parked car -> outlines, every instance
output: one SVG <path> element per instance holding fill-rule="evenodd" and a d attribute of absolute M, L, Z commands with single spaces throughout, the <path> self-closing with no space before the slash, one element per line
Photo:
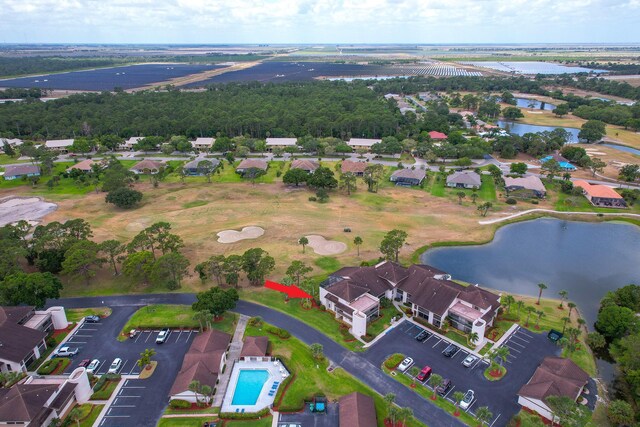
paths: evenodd
<path fill-rule="evenodd" d="M 464 367 L 471 367 L 478 359 L 477 357 L 471 354 L 469 354 L 464 360 L 462 363 Z"/>
<path fill-rule="evenodd" d="M 114 359 L 108 370 L 109 375 L 110 374 L 117 374 L 122 365 L 122 359 L 118 358 L 117 358 L 115 359 Z"/>
<path fill-rule="evenodd" d="M 436 392 L 440 395 L 442 396 L 446 395 L 447 391 L 451 388 L 452 384 L 451 380 L 449 379 L 443 379 L 442 384 L 436 388 Z"/>
<path fill-rule="evenodd" d="M 96 373 L 98 368 L 101 364 L 101 362 L 97 359 L 95 359 L 91 361 L 87 367 L 86 370 L 88 373 L 94 374 Z"/>
<path fill-rule="evenodd" d="M 415 339 L 420 342 L 422 342 L 429 338 L 431 335 L 432 334 L 428 332 L 423 330 L 420 334 L 417 335 Z"/>
<path fill-rule="evenodd" d="M 129 334 L 129 338 L 131 339 L 135 338 L 138 334 L 138 330 L 134 329 L 133 329 L 131 330 L 130 330 Z"/>
<path fill-rule="evenodd" d="M 460 408 L 464 410 L 468 409 L 473 401 L 474 401 L 475 396 L 474 395 L 474 391 L 472 390 L 468 390 L 465 394 L 463 399 L 460 403 Z"/>
<path fill-rule="evenodd" d="M 170 334 L 170 330 L 167 328 L 163 328 L 159 333 L 156 339 L 156 344 L 160 344 L 165 343 L 168 338 Z"/>
<path fill-rule="evenodd" d="M 418 375 L 417 377 L 418 381 L 424 382 L 425 381 L 429 378 L 432 372 L 432 370 L 430 366 L 425 366 Z"/>
<path fill-rule="evenodd" d="M 90 315 L 85 317 L 85 322 L 90 323 L 97 323 L 100 321 L 100 317 L 96 315 Z"/>
<path fill-rule="evenodd" d="M 64 346 L 55 351 L 53 355 L 55 357 L 72 357 L 76 355 L 78 353 L 79 349 L 74 347 Z"/>
<path fill-rule="evenodd" d="M 444 355 L 447 357 L 451 357 L 456 354 L 459 349 L 460 348 L 453 344 L 451 344 L 443 351 L 443 355 Z"/>
<path fill-rule="evenodd" d="M 79 367 L 84 367 L 88 366 L 91 361 L 90 359 L 84 359 L 79 363 Z"/>
<path fill-rule="evenodd" d="M 413 363 L 413 359 L 410 357 L 406 357 L 400 364 L 397 369 L 401 372 L 403 372 L 407 370 Z"/>

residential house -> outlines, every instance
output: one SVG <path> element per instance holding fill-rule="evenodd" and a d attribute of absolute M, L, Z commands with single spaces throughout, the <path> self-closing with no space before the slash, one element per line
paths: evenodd
<path fill-rule="evenodd" d="M 242 175 L 249 169 L 259 169 L 265 171 L 268 169 L 268 164 L 266 160 L 260 159 L 251 158 L 247 158 L 242 160 L 236 169 L 236 172 Z"/>
<path fill-rule="evenodd" d="M 209 152 L 211 149 L 215 141 L 215 138 L 199 137 L 195 139 L 197 140 L 191 142 L 194 149 L 194 150 L 202 152 Z"/>
<path fill-rule="evenodd" d="M 297 147 L 297 138 L 266 138 L 266 146 L 268 151 L 272 151 L 274 149 L 285 149 L 291 147 Z"/>
<path fill-rule="evenodd" d="M 0 138 L 0 152 L 4 154 L 4 145 L 5 143 L 9 145 L 14 148 L 18 147 L 23 144 L 23 141 L 20 139 L 4 138 Z"/>
<path fill-rule="evenodd" d="M 13 180 L 25 177 L 39 176 L 41 175 L 41 171 L 39 166 L 30 164 L 19 164 L 17 165 L 10 165 L 5 167 L 5 171 L 3 175 L 5 180 Z"/>
<path fill-rule="evenodd" d="M 354 392 L 338 398 L 339 423 L 339 427 L 371 427 L 377 425 L 377 420 L 374 400 L 371 396 L 365 395 L 358 392 Z"/>
<path fill-rule="evenodd" d="M 264 336 L 256 336 L 254 337 L 245 337 L 240 355 L 240 360 L 261 360 L 264 356 L 266 358 L 269 347 L 269 341 L 268 337 Z"/>
<path fill-rule="evenodd" d="M 576 180 L 574 183 L 574 187 L 578 187 L 582 189 L 585 196 L 594 206 L 604 207 L 625 208 L 627 207 L 626 203 L 623 197 L 612 188 L 605 185 L 591 184 L 583 180 Z"/>
<path fill-rule="evenodd" d="M 45 311 L 36 311 L 34 307 L 24 306 L 15 307 L 0 307 L 0 372 L 27 371 L 28 366 L 42 355 L 47 348 L 46 341 L 47 336 L 55 329 L 66 329 L 68 324 L 63 307 L 52 307 Z"/>
<path fill-rule="evenodd" d="M 430 101 L 439 100 L 440 96 L 436 93 L 426 92 L 420 92 L 419 91 L 418 96 L 422 101 Z"/>
<path fill-rule="evenodd" d="M 69 172 L 72 170 L 79 170 L 85 172 L 91 172 L 93 169 L 93 165 L 98 165 L 102 169 L 106 164 L 105 160 L 98 162 L 91 159 L 86 159 L 71 166 L 65 171 Z"/>
<path fill-rule="evenodd" d="M 344 173 L 350 172 L 357 176 L 363 176 L 368 163 L 359 161 L 344 160 L 341 165 L 341 172 Z"/>
<path fill-rule="evenodd" d="M 320 165 L 318 161 L 307 159 L 297 159 L 292 161 L 291 165 L 291 169 L 300 169 L 304 170 L 310 174 L 316 171 L 315 170 L 319 168 Z"/>
<path fill-rule="evenodd" d="M 524 177 L 518 177 L 514 178 L 506 176 L 504 178 L 506 192 L 510 197 L 523 198 L 544 198 L 546 194 L 546 189 L 539 177 L 532 175 Z"/>
<path fill-rule="evenodd" d="M 428 133 L 431 140 L 436 141 L 443 141 L 447 139 L 447 135 L 443 133 L 436 131 L 431 131 Z"/>
<path fill-rule="evenodd" d="M 554 152 L 554 153 L 545 157 L 540 159 L 540 163 L 544 163 L 552 159 L 557 161 L 562 171 L 567 171 L 571 172 L 577 170 L 576 166 L 572 164 L 557 151 Z"/>
<path fill-rule="evenodd" d="M 366 150 L 366 151 L 370 150 L 373 145 L 381 142 L 381 139 L 376 139 L 356 138 L 351 138 L 346 144 L 355 150 Z"/>
<path fill-rule="evenodd" d="M 128 140 L 123 143 L 119 145 L 119 149 L 122 150 L 129 151 L 133 151 L 135 147 L 136 144 L 141 140 L 145 138 L 146 137 L 130 137 Z"/>
<path fill-rule="evenodd" d="M 45 143 L 45 147 L 53 151 L 61 152 L 62 153 L 66 153 L 74 143 L 74 139 L 64 139 L 60 140 L 47 140 Z"/>
<path fill-rule="evenodd" d="M 16 425 L 37 427 L 48 426 L 54 418 L 62 418 L 74 405 L 87 403 L 92 393 L 91 386 L 85 368 L 77 368 L 66 378 L 55 377 L 39 378 L 29 377 L 20 383 L 8 388 L 0 388 L 0 425 Z"/>
<path fill-rule="evenodd" d="M 391 182 L 395 182 L 397 186 L 416 186 L 421 184 L 424 180 L 426 176 L 426 172 L 424 170 L 420 169 L 405 168 L 397 170 L 391 175 L 390 180 Z"/>
<path fill-rule="evenodd" d="M 198 398 L 194 392 L 189 390 L 189 386 L 193 381 L 197 381 L 202 385 L 206 385 L 215 390 L 219 377 L 226 363 L 226 354 L 232 337 L 228 334 L 215 330 L 208 330 L 197 335 L 184 357 L 182 365 L 177 375 L 169 394 L 171 399 L 180 399 L 195 402 Z"/>
<path fill-rule="evenodd" d="M 407 268 L 392 262 L 385 261 L 373 267 L 345 267 L 330 275 L 320 286 L 320 301 L 328 310 L 332 311 L 337 319 L 350 325 L 350 332 L 357 337 L 365 335 L 368 323 L 378 317 L 381 298 L 393 299 L 411 304 L 413 315 L 439 328 L 446 322 L 451 326 L 466 333 L 473 332 L 477 333 L 480 339 L 479 344 L 483 342 L 486 329 L 492 325 L 500 305 L 500 296 L 477 286 L 463 286 L 452 281 L 450 276 L 441 271 L 426 265 L 413 265 Z"/>
<path fill-rule="evenodd" d="M 479 174 L 473 171 L 464 170 L 466 171 L 457 171 L 452 174 L 447 176 L 446 183 L 447 187 L 458 188 L 475 189 L 479 189 L 481 185 L 481 178 Z"/>
<path fill-rule="evenodd" d="M 518 393 L 518 403 L 524 407 L 536 412 L 548 420 L 553 420 L 553 414 L 551 409 L 544 400 L 551 396 L 567 397 L 572 400 L 577 401 L 590 378 L 588 374 L 569 359 L 553 356 L 549 356 L 544 359 L 526 384 L 521 387 Z"/>
<path fill-rule="evenodd" d="M 157 174 L 161 168 L 165 167 L 165 163 L 160 161 L 156 161 L 148 159 L 146 159 L 139 162 L 129 169 L 136 174 Z"/>
<path fill-rule="evenodd" d="M 195 176 L 201 176 L 206 175 L 207 171 L 203 166 L 199 167 L 199 164 L 204 161 L 211 162 L 211 171 L 213 171 L 220 165 L 220 161 L 218 159 L 208 158 L 203 158 L 199 157 L 185 164 L 183 168 L 185 171 L 186 175 Z"/>

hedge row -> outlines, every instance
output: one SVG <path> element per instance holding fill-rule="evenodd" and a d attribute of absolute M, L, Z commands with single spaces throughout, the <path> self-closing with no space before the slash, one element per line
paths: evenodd
<path fill-rule="evenodd" d="M 384 365 L 387 369 L 392 370 L 396 368 L 402 361 L 405 357 L 404 355 L 399 353 L 395 353 L 387 358 L 384 363 Z"/>
<path fill-rule="evenodd" d="M 65 358 L 55 358 L 47 361 L 37 370 L 37 373 L 41 375 L 48 375 L 54 372 L 59 366 L 62 371 L 69 365 L 71 359 Z"/>
<path fill-rule="evenodd" d="M 269 325 L 265 326 L 266 331 L 279 337 L 282 339 L 287 339 L 291 337 L 291 335 L 287 330 Z"/>
<path fill-rule="evenodd" d="M 184 409 L 191 408 L 191 402 L 185 400 L 179 399 L 173 399 L 169 402 L 169 406 L 174 409 Z"/>
<path fill-rule="evenodd" d="M 263 417 L 269 414 L 269 408 L 267 407 L 260 411 L 253 413 L 244 412 L 246 413 L 237 412 L 225 413 L 220 413 L 219 416 L 222 419 L 235 419 L 239 420 L 246 419 L 258 419 Z"/>

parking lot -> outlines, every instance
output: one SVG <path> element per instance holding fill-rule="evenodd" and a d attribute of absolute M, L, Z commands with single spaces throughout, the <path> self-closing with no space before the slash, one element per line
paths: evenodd
<path fill-rule="evenodd" d="M 517 402 L 517 393 L 521 386 L 527 382 L 542 359 L 546 356 L 559 353 L 559 348 L 547 339 L 546 334 L 536 334 L 520 328 L 502 344 L 509 347 L 511 353 L 505 365 L 508 371 L 505 378 L 497 382 L 491 382 L 485 379 L 483 374 L 489 362 L 480 359 L 468 368 L 461 364 L 469 353 L 462 346 L 451 358 L 441 354 L 450 343 L 427 330 L 430 336 L 421 343 L 415 339 L 425 328 L 405 320 L 369 349 L 363 356 L 379 367 L 389 355 L 398 352 L 414 359 L 414 365 L 419 369 L 429 365 L 434 373 L 451 380 L 452 384 L 444 397 L 453 402 L 452 396 L 455 391 L 465 392 L 471 389 L 475 394 L 475 399 L 467 409 L 469 413 L 474 414 L 475 409 L 482 406 L 488 406 L 494 417 L 489 424 L 493 426 L 504 426 L 519 409 Z M 429 387 L 429 379 L 424 384 Z M 410 366 L 405 374 L 409 375 Z"/>
<path fill-rule="evenodd" d="M 137 375 L 141 372 L 137 362 L 141 353 L 148 348 L 154 349 L 157 353 L 152 359 L 158 361 L 158 367 L 150 378 L 144 380 L 126 379 L 117 396 L 100 425 L 102 427 L 130 425 L 145 426 L 155 426 L 168 402 L 168 393 L 180 367 L 185 353 L 196 334 L 197 330 L 172 331 L 164 344 L 155 344 L 159 330 L 143 330 L 134 338 L 119 342 L 117 337 L 131 315 L 136 311 L 137 307 L 114 307 L 110 316 L 95 323 L 83 323 L 69 338 L 66 345 L 79 348 L 78 354 L 72 358 L 72 362 L 64 373 L 69 373 L 85 359 L 97 359 L 101 362 L 95 374 L 101 375 L 107 372 L 112 361 L 116 358 L 123 359 L 118 373 L 122 375 Z"/>

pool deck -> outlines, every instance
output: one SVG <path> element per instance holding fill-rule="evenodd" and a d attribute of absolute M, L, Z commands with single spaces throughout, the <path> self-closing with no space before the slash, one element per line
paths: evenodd
<path fill-rule="evenodd" d="M 263 361 L 249 360 L 239 360 L 235 362 L 230 377 L 229 383 L 222 403 L 221 412 L 257 412 L 273 404 L 277 390 L 289 373 L 283 365 L 278 361 L 265 356 Z M 239 375 L 241 370 L 266 370 L 269 375 L 254 405 L 236 405 L 232 404 L 233 398 L 237 384 Z"/>

